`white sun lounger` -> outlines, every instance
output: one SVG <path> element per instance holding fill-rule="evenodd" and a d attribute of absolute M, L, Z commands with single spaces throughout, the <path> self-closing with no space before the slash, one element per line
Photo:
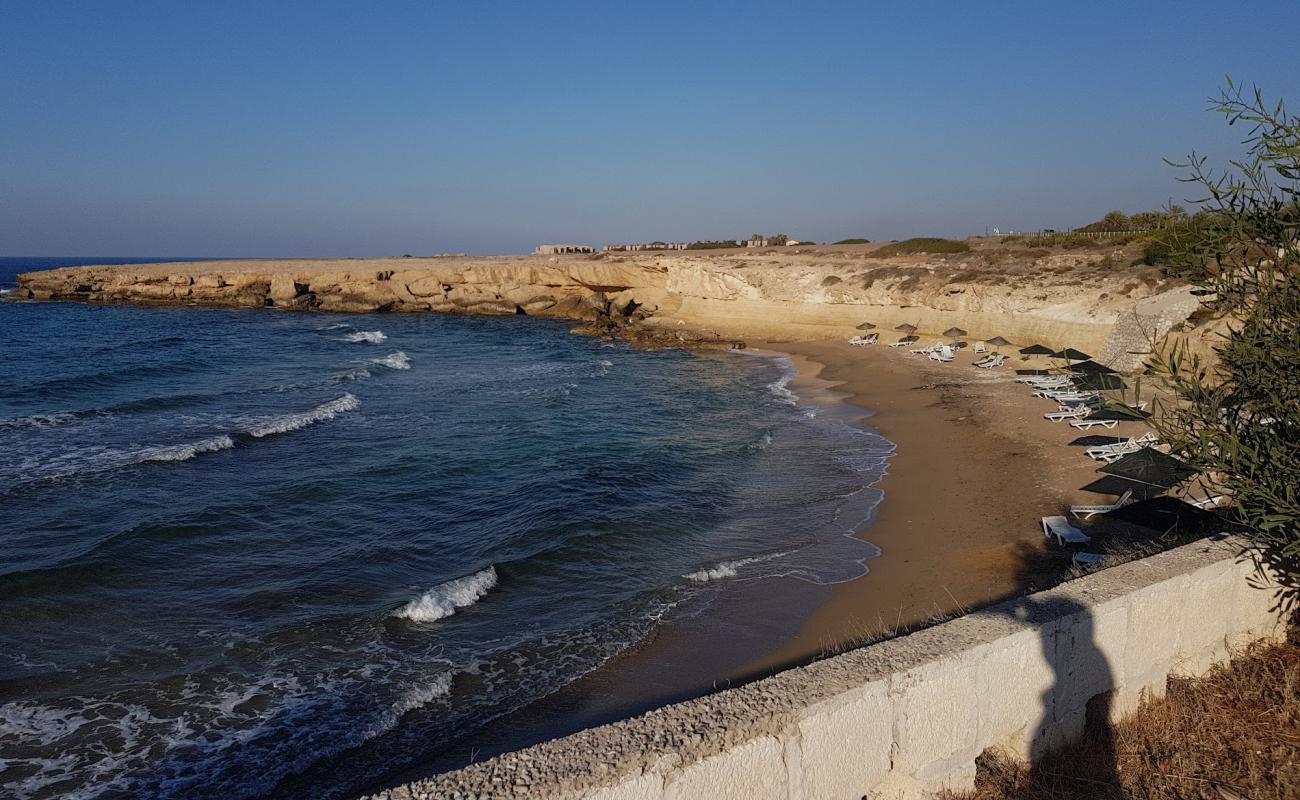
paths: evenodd
<path fill-rule="evenodd" d="M 978 341 L 973 344 L 972 348 L 972 352 L 977 353 L 985 353 L 987 350 L 985 341 Z"/>
<path fill-rule="evenodd" d="M 1018 377 L 1016 381 L 1029 385 L 1052 385 L 1056 384 L 1071 385 L 1072 381 L 1068 376 L 1060 375 L 1031 375 Z"/>
<path fill-rule="evenodd" d="M 1081 405 L 1068 408 L 1063 408 L 1055 412 L 1050 412 L 1043 415 L 1045 419 L 1055 422 L 1066 420 L 1070 420 L 1081 421 L 1092 413 L 1092 409 Z"/>
<path fill-rule="evenodd" d="M 1069 524 L 1067 518 L 1063 516 L 1047 516 L 1041 518 L 1041 526 L 1046 537 L 1050 540 L 1054 538 L 1062 547 L 1068 543 L 1086 543 L 1091 539 L 1082 531 Z"/>
<path fill-rule="evenodd" d="M 1125 455 L 1156 444 L 1158 440 L 1154 434 L 1149 433 L 1139 437 L 1131 437 L 1126 441 L 1089 448 L 1084 453 L 1089 457 L 1095 460 L 1101 460 L 1109 463 Z"/>
<path fill-rule="evenodd" d="M 1055 400 L 1059 403 L 1066 404 L 1077 404 L 1087 402 L 1094 402 L 1102 399 L 1100 395 L 1090 392 L 1042 390 L 1041 390 L 1034 393 L 1034 396 Z"/>
<path fill-rule="evenodd" d="M 878 334 L 871 334 L 867 336 L 856 335 L 847 342 L 851 345 L 858 346 L 875 344 L 878 339 Z"/>
<path fill-rule="evenodd" d="M 1086 519 L 1098 514 L 1108 513 L 1117 509 L 1127 504 L 1131 500 L 1133 493 L 1131 489 L 1122 495 L 1112 504 L 1080 505 L 1070 507 L 1070 513 L 1077 518 Z"/>
<path fill-rule="evenodd" d="M 943 363 L 947 363 L 952 362 L 955 358 L 954 350 L 950 347 L 945 345 L 936 350 L 928 354 L 930 360 Z"/>
<path fill-rule="evenodd" d="M 1118 420 L 1108 419 L 1110 420 L 1098 420 L 1083 418 L 1085 419 L 1075 419 L 1069 422 L 1070 425 L 1080 430 L 1087 430 L 1099 426 L 1108 429 L 1112 429 L 1117 426 Z"/>
<path fill-rule="evenodd" d="M 888 344 L 889 347 L 894 348 L 906 346 L 915 343 L 917 339 L 905 336 L 894 342 Z"/>
<path fill-rule="evenodd" d="M 975 363 L 974 366 L 983 369 L 989 369 L 999 367 L 1007 360 L 1007 356 L 1000 354 L 993 354 L 995 355 Z"/>

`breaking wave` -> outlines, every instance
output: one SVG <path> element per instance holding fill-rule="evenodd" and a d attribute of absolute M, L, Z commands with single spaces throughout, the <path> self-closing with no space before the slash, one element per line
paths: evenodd
<path fill-rule="evenodd" d="M 342 337 L 342 341 L 358 343 L 362 342 L 375 343 L 379 343 L 385 341 L 387 337 L 382 331 L 360 331 L 348 334 Z"/>
<path fill-rule="evenodd" d="M 394 612 L 393 616 L 417 622 L 431 622 L 453 615 L 457 609 L 469 606 L 475 603 L 497 585 L 498 578 L 494 565 L 479 572 L 443 583 L 431 589 Z"/>
<path fill-rule="evenodd" d="M 189 460 L 201 454 L 230 449 L 235 446 L 233 439 L 227 435 L 220 435 L 191 443 L 147 448 L 138 452 L 137 462 L 176 462 Z"/>
<path fill-rule="evenodd" d="M 406 353 L 401 351 L 397 351 L 381 358 L 372 359 L 370 363 L 396 370 L 405 370 L 410 369 L 410 360 Z"/>
<path fill-rule="evenodd" d="M 705 583 L 715 580 L 737 577 L 739 569 L 752 564 L 765 562 L 789 555 L 791 551 L 785 551 L 776 553 L 721 562 L 715 566 L 686 574 L 684 578 L 697 583 Z"/>
<path fill-rule="evenodd" d="M 782 403 L 793 406 L 798 404 L 798 396 L 788 388 L 788 385 L 795 375 L 792 371 L 781 378 L 767 385 L 768 390 Z"/>
<path fill-rule="evenodd" d="M 247 435 L 257 438 L 298 430 L 316 423 L 332 419 L 341 413 L 355 410 L 360 407 L 360 401 L 350 393 L 337 399 L 324 403 L 309 411 L 286 415 L 274 418 L 246 430 Z"/>
<path fill-rule="evenodd" d="M 363 368 L 359 368 L 335 375 L 335 382 L 350 382 L 363 380 L 371 377 L 370 370 Z"/>

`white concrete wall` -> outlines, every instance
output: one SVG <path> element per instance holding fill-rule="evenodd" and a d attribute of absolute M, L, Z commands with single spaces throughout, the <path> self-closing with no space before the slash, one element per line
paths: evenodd
<path fill-rule="evenodd" d="M 1163 695 L 1170 674 L 1200 675 L 1246 642 L 1283 635 L 1272 588 L 1259 586 L 1253 565 L 1235 558 L 1238 547 L 1206 541 L 1090 575 L 1053 590 L 1013 600 L 904 637 L 855 650 L 744 687 L 661 709 L 640 718 L 588 731 L 381 794 L 385 797 L 514 796 L 494 789 L 524 787 L 524 796 L 602 800 L 674 800 L 692 798 L 793 800 L 928 797 L 936 788 L 971 788 L 978 754 L 994 744 L 1027 757 L 1070 744 L 1082 734 L 1089 700 L 1110 698 L 1109 715 L 1113 720 L 1132 710 L 1142 698 Z"/>

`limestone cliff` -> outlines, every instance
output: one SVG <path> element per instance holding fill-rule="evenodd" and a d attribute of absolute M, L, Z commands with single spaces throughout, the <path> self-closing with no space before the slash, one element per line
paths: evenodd
<path fill-rule="evenodd" d="M 968 330 L 971 338 L 1005 337 L 1014 342 L 1076 347 L 1104 355 L 1114 365 L 1131 369 L 1148 343 L 1184 321 L 1196 306 L 1184 289 L 1160 279 L 1156 273 L 1116 267 L 1112 254 L 978 249 L 962 255 L 877 258 L 865 250 L 819 248 L 793 252 L 630 254 L 585 256 L 229 261 L 68 268 L 20 275 L 14 298 L 284 308 L 325 311 L 520 314 L 580 320 L 596 331 L 617 329 L 623 335 L 660 341 L 709 342 L 752 337 L 801 339 L 849 336 L 862 321 L 872 321 L 886 334 L 902 322 L 916 325 L 925 336 L 956 326 Z"/>

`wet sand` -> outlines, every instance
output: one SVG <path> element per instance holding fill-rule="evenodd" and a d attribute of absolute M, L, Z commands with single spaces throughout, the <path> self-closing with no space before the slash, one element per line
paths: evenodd
<path fill-rule="evenodd" d="M 1097 478 L 1096 466 L 1072 440 L 1088 434 L 1137 435 L 1145 430 L 1141 423 L 1121 423 L 1116 429 L 1084 431 L 1042 417 L 1055 406 L 1014 381 L 1016 368 L 1047 366 L 1013 359 L 994 371 L 970 366 L 979 356 L 963 349 L 954 363 L 942 364 L 883 345 L 854 347 L 838 342 L 754 343 L 757 347 L 787 354 L 800 371 L 791 388 L 835 389 L 849 403 L 872 412 L 863 420 L 898 446 L 879 485 L 885 495 L 874 516 L 857 534 L 882 549 L 865 577 L 833 586 L 831 599 L 814 612 L 785 646 L 748 666 L 745 675 L 762 674 L 1022 592 L 1038 578 L 1047 549 L 1039 525 L 1040 516 L 1063 513 L 1068 504 L 1106 502 L 1112 498 L 1078 490 Z"/>

